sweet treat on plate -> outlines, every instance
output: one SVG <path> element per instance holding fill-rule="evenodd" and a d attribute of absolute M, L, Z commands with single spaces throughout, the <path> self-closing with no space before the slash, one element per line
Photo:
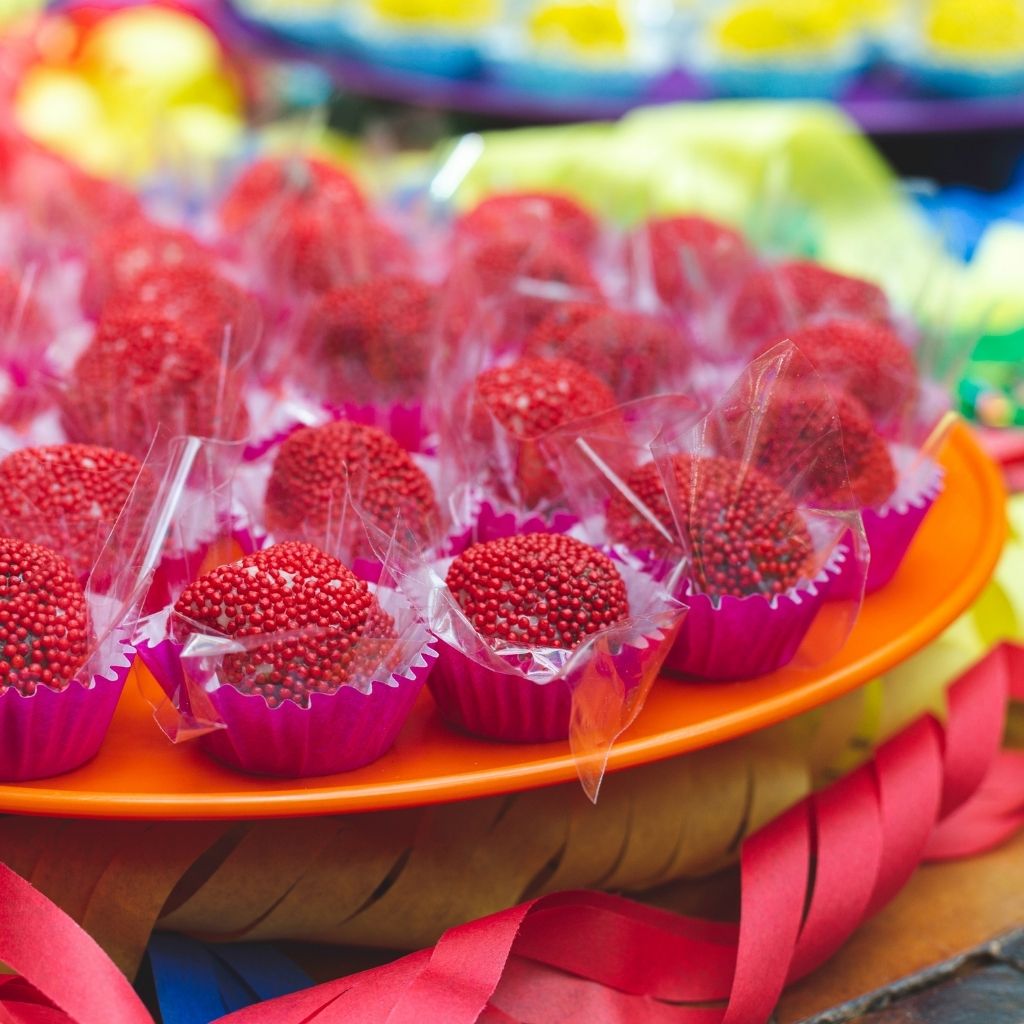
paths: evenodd
<path fill-rule="evenodd" d="M 309 311 L 298 341 L 299 351 L 307 362 L 299 371 L 312 390 L 330 401 L 415 398 L 422 393 L 434 344 L 437 300 L 434 288 L 407 275 L 384 275 L 336 287 L 319 295 Z"/>
<path fill-rule="evenodd" d="M 165 226 L 140 217 L 110 227 L 99 235 L 91 245 L 86 275 L 82 287 L 82 303 L 87 312 L 97 316 L 111 296 L 129 294 L 137 285 L 142 275 L 156 268 L 170 269 L 189 265 L 199 272 L 214 272 L 212 253 L 185 231 Z"/>
<path fill-rule="evenodd" d="M 236 371 L 211 352 L 208 343 L 176 321 L 154 316 L 149 307 L 116 308 L 99 321 L 92 340 L 74 365 L 63 400 L 62 417 L 70 440 L 106 445 L 141 457 L 148 449 L 159 427 L 168 436 L 191 434 L 234 441 L 245 436 L 249 426 Z"/>
<path fill-rule="evenodd" d="M 42 543 L 61 553 L 79 577 L 87 574 L 134 492 L 135 498 L 121 527 L 121 542 L 130 549 L 140 537 L 148 511 L 156 494 L 156 480 L 134 455 L 108 448 L 83 444 L 56 444 L 18 450 L 0 460 L 0 532 Z"/>
<path fill-rule="evenodd" d="M 585 254 L 557 238 L 513 233 L 461 246 L 448 280 L 443 310 L 444 335 L 450 346 L 458 346 L 473 329 L 486 333 L 496 330 L 502 336 L 523 339 L 551 310 L 555 304 L 573 299 L 598 299 L 602 290 Z"/>
<path fill-rule="evenodd" d="M 218 567 L 192 583 L 175 602 L 176 630 L 182 635 L 199 631 L 245 640 L 266 637 L 265 642 L 245 643 L 246 651 L 224 656 L 219 679 L 244 693 L 261 695 L 272 709 L 285 700 L 308 707 L 311 693 L 330 693 L 372 671 L 385 659 L 389 643 L 395 639 L 393 622 L 364 583 L 341 562 L 308 543 L 290 542 L 277 544 L 232 563 Z"/>
<path fill-rule="evenodd" d="M 780 388 L 769 397 L 755 445 L 754 463 L 763 472 L 781 484 L 798 487 L 807 504 L 822 509 L 881 507 L 889 499 L 896 487 L 896 473 L 886 441 L 876 430 L 862 403 L 850 394 L 837 391 L 829 398 L 797 388 Z M 818 458 L 807 457 L 824 441 L 832 450 Z M 829 444 L 829 435 L 841 437 L 841 444 Z"/>
<path fill-rule="evenodd" d="M 524 192 L 498 192 L 487 197 L 458 219 L 454 227 L 457 235 L 485 240 L 520 233 L 535 237 L 539 234 L 549 234 L 558 237 L 570 246 L 582 252 L 588 252 L 594 248 L 599 238 L 600 227 L 593 215 L 571 197 L 554 192 Z"/>
<path fill-rule="evenodd" d="M 635 550 L 662 553 L 691 551 L 693 580 L 700 592 L 711 596 L 779 595 L 793 587 L 807 574 L 812 563 L 813 547 L 810 535 L 790 496 L 764 474 L 727 457 L 675 455 L 672 460 L 677 501 L 672 508 L 658 465 L 650 462 L 636 470 L 625 483 L 650 515 L 646 515 L 621 493 L 611 499 L 607 513 L 607 528 L 612 539 Z M 671 541 L 653 524 L 652 517 L 673 537 Z M 677 529 L 674 512 L 682 518 Z"/>
<path fill-rule="evenodd" d="M 250 164 L 235 180 L 220 205 L 219 218 L 225 230 L 232 233 L 264 228 L 267 221 L 281 218 L 304 209 L 346 215 L 366 210 L 365 200 L 353 179 L 338 167 L 309 156 L 294 155 L 258 160 Z"/>
<path fill-rule="evenodd" d="M 789 337 L 820 374 L 830 388 L 842 390 L 860 401 L 875 421 L 898 420 L 913 401 L 917 391 L 917 368 L 913 354 L 894 331 L 884 323 L 868 320 L 829 320 L 810 324 Z"/>
<path fill-rule="evenodd" d="M 289 436 L 277 451 L 265 496 L 266 527 L 277 537 L 320 538 L 339 529 L 345 533 L 340 542 L 355 555 L 372 555 L 351 513 L 346 513 L 345 495 L 349 495 L 373 526 L 389 537 L 396 528 L 410 533 L 418 544 L 432 539 L 441 519 L 431 483 L 406 450 L 380 429 L 340 419 L 322 426 L 303 428 Z"/>
<path fill-rule="evenodd" d="M 606 555 L 582 541 L 564 534 L 527 533 L 474 544 L 453 560 L 445 572 L 444 591 L 431 605 L 440 610 L 438 623 L 429 623 L 440 640 L 438 663 L 427 682 L 444 718 L 469 733 L 508 742 L 563 740 L 568 735 L 574 706 L 623 699 L 621 694 L 641 685 L 645 655 L 657 653 L 658 665 L 664 650 L 652 641 L 651 605 L 658 603 L 643 595 L 634 608 L 630 581 Z M 604 636 L 604 643 L 588 644 L 595 636 Z"/>
<path fill-rule="evenodd" d="M 755 267 L 757 258 L 741 233 L 730 227 L 704 217 L 688 215 L 649 220 L 643 229 L 649 250 L 647 254 L 656 291 L 666 305 L 682 311 L 694 311 L 728 296 L 740 280 Z M 639 255 L 634 249 L 634 262 Z"/>
<path fill-rule="evenodd" d="M 472 439 L 488 447 L 492 484 L 502 498 L 517 498 L 530 508 L 557 492 L 557 485 L 536 441 L 548 432 L 565 424 L 615 408 L 616 400 L 608 386 L 583 366 L 570 359 L 527 358 L 483 371 L 470 388 L 469 428 Z"/>
<path fill-rule="evenodd" d="M 835 272 L 809 261 L 792 261 L 773 267 L 759 268 L 746 278 L 732 302 L 726 329 L 734 344 L 749 353 L 787 337 L 814 320 L 859 319 L 886 324 L 890 313 L 888 302 L 882 290 L 872 283 Z"/>
<path fill-rule="evenodd" d="M 40 686 L 58 691 L 65 689 L 78 673 L 89 651 L 89 614 L 84 593 L 74 570 L 60 555 L 44 546 L 8 537 L 0 537 L 0 634 L 4 638 L 0 655 L 0 696 L 11 688 L 26 698 L 34 695 Z"/>
<path fill-rule="evenodd" d="M 113 292 L 107 304 L 147 307 L 158 318 L 187 325 L 190 331 L 207 342 L 212 351 L 219 354 L 226 343 L 237 345 L 253 327 L 258 315 L 253 298 L 236 284 L 218 272 L 206 262 L 185 262 L 176 264 L 152 266 L 139 274 L 129 287 Z"/>
<path fill-rule="evenodd" d="M 669 389 L 684 376 L 693 356 L 679 328 L 658 316 L 613 308 L 598 303 L 568 302 L 555 307 L 527 338 L 525 352 L 527 357 L 565 358 L 575 361 L 603 380 L 622 402 Z"/>
<path fill-rule="evenodd" d="M 613 562 L 598 550 L 566 534 L 536 533 L 510 537 L 473 545 L 454 559 L 447 573 L 446 584 L 469 621 L 485 640 L 573 649 L 592 634 L 629 616 L 629 606 L 625 585 Z"/>

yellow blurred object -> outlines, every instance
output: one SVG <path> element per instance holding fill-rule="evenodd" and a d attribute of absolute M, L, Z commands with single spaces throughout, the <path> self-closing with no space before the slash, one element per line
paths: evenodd
<path fill-rule="evenodd" d="M 543 46 L 567 46 L 592 53 L 621 53 L 626 50 L 629 39 L 628 30 L 616 2 L 592 2 L 588 3 L 561 3 L 542 6 L 529 19 L 529 33 L 534 41 Z"/>
<path fill-rule="evenodd" d="M 4 25 L 43 7 L 44 0 L 0 0 L 0 25 Z"/>
<path fill-rule="evenodd" d="M 787 0 L 783 2 L 764 1 L 739 4 L 719 22 L 717 28 L 717 41 L 726 50 L 742 53 L 763 55 L 773 53 L 813 55 L 830 48 L 847 36 L 857 25 L 851 11 L 854 5 L 837 0 L 818 2 L 811 0 Z"/>
<path fill-rule="evenodd" d="M 43 22 L 36 36 L 40 61 L 24 76 L 14 105 L 19 122 L 28 134 L 94 173 L 133 180 L 171 162 L 220 159 L 235 146 L 243 126 L 243 97 L 215 35 L 196 18 L 167 8 L 141 7 L 115 12 L 85 32 L 68 17 L 55 16 Z"/>
<path fill-rule="evenodd" d="M 480 26 L 494 20 L 499 14 L 497 0 L 370 0 L 371 9 L 380 17 L 409 23 L 454 24 L 464 27 Z"/>
<path fill-rule="evenodd" d="M 1024 4 L 1015 0 L 934 0 L 926 16 L 925 32 L 930 42 L 938 49 L 954 54 L 981 57 L 996 57 L 1015 56 L 1024 52 Z"/>

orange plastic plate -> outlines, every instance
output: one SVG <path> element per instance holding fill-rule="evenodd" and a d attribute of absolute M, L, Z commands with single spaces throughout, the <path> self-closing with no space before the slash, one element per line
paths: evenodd
<path fill-rule="evenodd" d="M 248 818 L 367 811 L 503 793 L 574 779 L 575 769 L 567 744 L 507 745 L 484 742 L 455 733 L 443 725 L 428 694 L 423 695 L 393 750 L 375 764 L 348 774 L 304 780 L 277 781 L 235 773 L 206 758 L 194 744 L 171 745 L 156 726 L 134 680 L 129 680 L 103 749 L 93 763 L 65 776 L 33 783 L 0 786 L 0 810 L 45 815 L 132 818 Z M 611 749 L 608 768 L 614 771 L 715 744 L 757 730 L 821 704 L 864 683 L 922 648 L 974 601 L 995 567 L 1005 536 L 1005 496 L 999 474 L 963 424 L 955 426 L 942 451 L 947 483 L 893 582 L 868 599 L 844 649 L 827 664 L 811 672 L 788 669 L 755 680 L 725 684 L 686 684 L 659 679 L 638 719 Z"/>

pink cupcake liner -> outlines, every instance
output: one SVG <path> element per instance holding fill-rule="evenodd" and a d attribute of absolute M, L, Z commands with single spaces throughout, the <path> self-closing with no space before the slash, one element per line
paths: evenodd
<path fill-rule="evenodd" d="M 870 561 L 865 584 L 866 593 L 873 593 L 888 584 L 897 571 L 927 515 L 943 487 L 944 477 L 940 467 L 933 466 L 932 471 L 924 485 L 913 494 L 889 503 L 878 510 L 868 509 L 862 513 L 865 532 L 870 552 Z"/>
<path fill-rule="evenodd" d="M 332 694 L 312 693 L 309 706 L 304 708 L 289 700 L 272 709 L 261 695 L 244 694 L 231 685 L 222 685 L 205 694 L 220 720 L 219 725 L 199 736 L 198 742 L 205 753 L 230 767 L 246 773 L 291 778 L 329 775 L 353 770 L 379 759 L 394 743 L 438 657 L 424 629 L 421 649 L 405 672 L 373 681 L 368 692 L 347 685 Z M 176 703 L 180 713 L 193 714 L 180 658 L 181 644 L 166 638 L 154 646 L 140 647 L 140 656 L 168 696 Z"/>
<path fill-rule="evenodd" d="M 451 557 L 460 554 L 473 544 L 531 533 L 566 533 L 579 523 L 579 517 L 567 512 L 555 512 L 549 519 L 539 515 L 524 515 L 511 511 L 500 512 L 488 500 L 481 500 L 474 510 L 472 524 L 450 535 L 442 546 L 443 557 Z"/>
<path fill-rule="evenodd" d="M 668 647 L 664 633 L 656 630 L 634 642 L 622 644 L 614 655 L 595 651 L 596 667 L 589 658 L 586 664 L 544 681 L 537 681 L 517 672 L 501 672 L 480 663 L 446 643 L 441 642 L 437 665 L 427 684 L 443 717 L 451 724 L 468 733 L 490 739 L 515 743 L 566 740 L 570 734 L 574 693 L 587 677 L 611 679 L 615 676 L 622 680 L 622 702 L 625 706 L 652 663 L 660 664 Z"/>
<path fill-rule="evenodd" d="M 344 403 L 339 406 L 324 404 L 322 408 L 327 417 L 324 422 L 346 419 L 356 423 L 379 428 L 392 436 L 401 447 L 412 453 L 433 454 L 437 448 L 432 442 L 432 432 L 427 424 L 422 403 L 415 402 L 410 404 L 398 403 L 377 405 L 369 404 Z M 250 462 L 259 459 L 307 424 L 295 421 L 276 433 L 248 444 L 243 451 L 243 459 Z"/>
<path fill-rule="evenodd" d="M 56 776 L 76 769 L 92 759 L 101 747 L 131 667 L 134 649 L 125 644 L 118 660 L 103 673 L 92 676 L 88 687 L 74 680 L 60 692 L 41 685 L 32 696 L 26 697 L 10 687 L 0 698 L 0 782 L 19 782 Z"/>
<path fill-rule="evenodd" d="M 681 599 L 690 607 L 664 663 L 664 671 L 675 676 L 706 681 L 732 681 L 764 675 L 789 664 L 796 656 L 840 569 L 838 563 L 830 566 L 811 582 L 770 599 L 758 593 L 739 598 L 729 595 L 721 597 L 716 604 L 709 595 L 688 593 Z"/>

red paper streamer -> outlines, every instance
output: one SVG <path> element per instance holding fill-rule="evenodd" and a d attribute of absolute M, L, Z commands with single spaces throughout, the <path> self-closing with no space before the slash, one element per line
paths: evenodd
<path fill-rule="evenodd" d="M 950 689 L 948 725 L 929 718 L 916 722 L 878 750 L 872 762 L 781 816 L 746 841 L 741 854 L 742 900 L 739 926 L 687 918 L 598 892 L 557 893 L 447 931 L 435 946 L 379 968 L 229 1014 L 217 1024 L 516 1024 L 523 1021 L 556 1020 L 563 1024 L 759 1024 L 768 1018 L 785 984 L 808 973 L 835 953 L 859 924 L 896 894 L 922 859 L 971 855 L 1000 842 L 1024 825 L 1024 753 L 999 750 L 1008 698 L 1024 699 L 1024 648 L 1003 645 L 968 672 Z M 22 975 L 0 981 L 0 1024 L 152 1024 L 126 979 L 81 929 L 19 876 L 0 866 L 0 959 Z"/>

